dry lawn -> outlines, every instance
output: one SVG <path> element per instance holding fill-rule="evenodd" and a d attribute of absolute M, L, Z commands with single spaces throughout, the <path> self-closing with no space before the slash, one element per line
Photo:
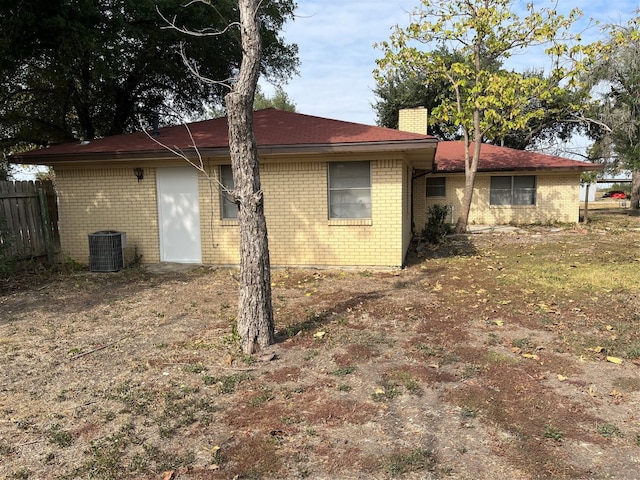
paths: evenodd
<path fill-rule="evenodd" d="M 273 273 L 273 295 L 279 342 L 265 354 L 247 358 L 238 352 L 234 323 L 237 281 L 236 271 L 201 268 L 189 272 L 157 274 L 134 268 L 115 274 L 97 274 L 71 269 L 27 275 L 0 282 L 0 477 L 11 479 L 299 479 L 428 479 L 637 479 L 640 472 L 640 219 L 604 211 L 592 213 L 590 227 L 539 226 L 513 234 L 485 234 L 454 237 L 411 258 L 409 267 L 397 272 L 280 270 Z"/>

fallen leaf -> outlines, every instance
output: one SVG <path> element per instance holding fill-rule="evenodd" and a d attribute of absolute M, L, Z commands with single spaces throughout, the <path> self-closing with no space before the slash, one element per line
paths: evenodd
<path fill-rule="evenodd" d="M 525 353 L 521 355 L 524 358 L 539 360 L 539 356 L 535 354 L 531 354 Z"/>
<path fill-rule="evenodd" d="M 557 374 L 557 379 L 562 382 L 566 380 L 567 380 L 568 377 L 564 376 L 560 374 Z"/>
<path fill-rule="evenodd" d="M 326 332 L 324 331 L 319 331 L 315 333 L 314 333 L 313 337 L 319 339 L 321 339 L 325 337 L 326 336 Z"/>
<path fill-rule="evenodd" d="M 441 282 L 436 282 L 436 283 L 433 288 L 433 291 L 438 291 L 442 290 L 443 287 L 442 286 L 440 283 Z"/>
<path fill-rule="evenodd" d="M 624 361 L 620 358 L 619 357 L 607 356 L 606 359 L 609 362 L 617 364 L 622 364 L 623 362 Z"/>
<path fill-rule="evenodd" d="M 491 322 L 498 326 L 502 326 L 504 325 L 504 321 L 502 320 L 493 320 L 493 322 Z"/>

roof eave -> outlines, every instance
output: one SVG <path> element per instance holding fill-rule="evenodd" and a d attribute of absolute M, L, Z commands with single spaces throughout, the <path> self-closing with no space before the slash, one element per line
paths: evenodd
<path fill-rule="evenodd" d="M 433 150 L 434 154 L 438 139 L 432 138 L 427 139 L 368 142 L 284 145 L 274 145 L 258 146 L 258 153 L 265 156 L 274 155 L 340 153 L 355 153 L 378 152 Z M 9 162 L 16 164 L 37 164 L 48 165 L 82 163 L 117 162 L 123 162 L 135 160 L 164 160 L 178 158 L 176 154 L 167 149 L 156 149 L 144 151 L 96 152 L 82 153 L 46 153 L 46 149 L 42 154 L 32 153 L 10 155 Z M 209 158 L 222 157 L 229 157 L 229 147 L 203 147 L 197 150 L 192 147 L 180 150 L 181 153 L 190 158 L 198 155 Z"/>
<path fill-rule="evenodd" d="M 499 173 L 533 172 L 537 171 L 544 172 L 573 172 L 571 171 L 579 172 L 595 170 L 602 170 L 603 166 L 595 164 L 580 166 L 540 166 L 536 167 L 508 168 L 478 169 L 477 173 L 484 173 L 501 172 Z M 435 173 L 464 173 L 464 169 L 437 169 Z"/>

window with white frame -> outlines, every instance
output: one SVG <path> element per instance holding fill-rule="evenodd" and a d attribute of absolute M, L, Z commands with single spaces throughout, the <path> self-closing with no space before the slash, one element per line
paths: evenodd
<path fill-rule="evenodd" d="M 231 166 L 229 165 L 222 165 L 220 168 L 220 180 L 221 186 L 220 190 L 221 194 L 221 216 L 223 220 L 237 220 L 238 208 L 229 192 L 234 190 L 234 184 Z"/>
<path fill-rule="evenodd" d="M 329 219 L 371 219 L 371 161 L 356 161 L 354 162 L 332 162 L 328 164 Z"/>
<path fill-rule="evenodd" d="M 490 205 L 494 205 L 498 206 L 505 205 L 535 205 L 536 199 L 536 176 L 492 176 L 490 184 Z"/>
<path fill-rule="evenodd" d="M 446 197 L 446 177 L 426 177 L 426 197 Z"/>

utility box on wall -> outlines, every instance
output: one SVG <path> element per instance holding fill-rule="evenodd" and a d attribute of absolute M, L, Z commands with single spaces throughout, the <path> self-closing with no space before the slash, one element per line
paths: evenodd
<path fill-rule="evenodd" d="M 89 239 L 89 270 L 93 272 L 115 272 L 124 268 L 124 250 L 126 243 L 126 235 L 124 232 L 110 231 L 99 231 L 88 235 Z"/>

